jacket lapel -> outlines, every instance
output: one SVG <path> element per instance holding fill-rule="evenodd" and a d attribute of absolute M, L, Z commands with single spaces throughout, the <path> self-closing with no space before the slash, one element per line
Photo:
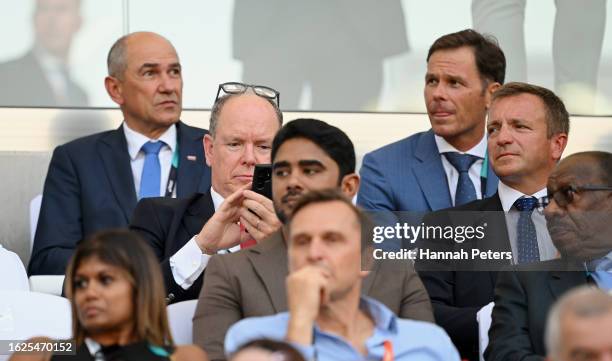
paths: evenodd
<path fill-rule="evenodd" d="M 102 160 L 104 170 L 111 186 L 112 192 L 121 208 L 128 223 L 136 204 L 137 200 L 134 184 L 129 155 L 127 148 L 127 142 L 121 125 L 117 130 L 110 132 L 99 140 L 96 149 Z"/>
<path fill-rule="evenodd" d="M 177 123 L 177 129 L 179 149 L 179 164 L 177 176 L 177 197 L 186 197 L 195 192 L 206 192 L 210 186 L 210 182 L 199 188 L 203 176 L 210 178 L 210 169 L 205 163 L 203 148 L 203 133 L 192 128 L 181 122 Z"/>
<path fill-rule="evenodd" d="M 587 278 L 586 271 L 575 271 L 578 269 L 583 268 L 578 264 L 558 261 L 559 265 L 556 270 L 550 271 L 548 276 L 549 280 L 548 284 L 555 299 L 559 298 L 570 289 L 582 285 L 587 284 Z"/>
<path fill-rule="evenodd" d="M 211 195 L 210 190 L 202 194 L 196 194 L 192 196 L 194 200 L 188 205 L 184 213 L 184 217 L 180 217 L 181 212 L 177 212 L 182 222 L 176 222 L 168 232 L 169 235 L 177 235 L 179 223 L 183 227 L 186 234 L 193 236 L 199 233 L 204 225 L 213 215 L 215 211 Z M 165 243 L 169 244 L 172 243 L 173 239 Z"/>
<path fill-rule="evenodd" d="M 435 210 L 447 208 L 452 206 L 448 184 L 439 153 L 431 128 L 427 133 L 420 137 L 415 152 L 415 156 L 419 162 L 413 168 L 417 180 L 429 205 L 431 210 Z"/>
<path fill-rule="evenodd" d="M 246 250 L 248 258 L 251 262 L 255 271 L 264 284 L 273 306 L 275 312 L 282 312 L 287 310 L 287 301 L 285 284 L 288 273 L 288 265 L 287 248 L 280 229 L 260 244 Z"/>

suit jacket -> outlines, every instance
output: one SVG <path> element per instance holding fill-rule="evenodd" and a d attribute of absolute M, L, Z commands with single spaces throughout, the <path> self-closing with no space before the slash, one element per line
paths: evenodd
<path fill-rule="evenodd" d="M 471 360 L 478 360 L 478 325 L 476 319 L 476 314 L 481 307 L 493 301 L 494 289 L 497 278 L 497 272 L 493 269 L 511 264 L 510 259 L 493 265 L 469 261 L 464 268 L 458 267 L 456 262 L 441 262 L 446 270 L 437 270 L 427 261 L 417 261 L 417 270 L 431 298 L 436 322 L 445 329 L 457 347 L 462 357 Z M 483 239 L 459 245 L 453 241 L 439 240 L 431 240 L 431 242 L 445 242 L 451 250 L 478 248 L 479 250 L 511 251 L 503 208 L 498 193 L 491 197 L 471 202 L 462 206 L 435 212 L 426 216 L 423 222 L 428 225 L 474 226 L 486 224 L 485 235 Z M 478 271 L 467 271 L 469 267 Z M 427 247 L 423 241 L 422 247 Z"/>
<path fill-rule="evenodd" d="M 137 205 L 130 223 L 130 228 L 140 234 L 152 247 L 161 265 L 167 292 L 167 300 L 171 303 L 198 298 L 202 286 L 203 272 L 187 290 L 184 289 L 175 282 L 170 265 L 169 259 L 188 242 L 191 238 L 199 233 L 204 225 L 215 212 L 214 205 L 209 188 L 205 193 L 197 193 L 187 198 L 181 199 L 166 198 L 162 197 L 142 199 Z"/>
<path fill-rule="evenodd" d="M 207 266 L 206 275 L 194 317 L 194 342 L 204 348 L 212 361 L 225 359 L 223 344 L 225 335 L 230 326 L 241 319 L 248 317 L 269 315 L 287 311 L 287 305 L 285 281 L 288 274 L 287 248 L 280 231 L 254 247 L 232 254 L 216 255 L 211 258 Z M 363 281 L 362 292 L 382 302 L 401 318 L 408 318 L 433 322 L 433 316 L 428 296 L 420 280 L 409 262 L 399 261 L 387 261 L 376 263 L 368 277 Z"/>
<path fill-rule="evenodd" d="M 426 212 L 453 207 L 446 177 L 432 129 L 425 132 L 417 133 L 409 137 L 383 147 L 365 155 L 360 171 L 361 181 L 358 197 L 358 204 L 367 210 L 410 211 L 419 212 Z M 491 197 L 497 190 L 498 179 L 488 163 L 488 174 L 485 191 L 483 197 Z"/>
<path fill-rule="evenodd" d="M 499 273 L 494 300 L 495 304 L 492 314 L 492 323 L 489 332 L 489 343 L 484 355 L 486 360 L 498 361 L 511 361 L 515 360 L 534 361 L 543 361 L 546 354 L 544 342 L 544 332 L 548 312 L 556 300 L 569 290 L 587 283 L 587 275 L 585 271 L 580 269 L 580 265 L 558 259 L 531 264 L 516 266 L 509 271 Z"/>
<path fill-rule="evenodd" d="M 0 82 L 5 85 L 0 88 L 0 105 L 20 107 L 21 106 L 56 106 L 60 105 L 73 106 L 87 106 L 88 101 L 86 93 L 75 83 L 71 79 L 67 79 L 66 90 L 66 100 L 64 104 L 59 104 L 51 86 L 48 81 L 37 59 L 32 50 L 29 50 L 26 54 L 19 58 L 0 64 Z"/>
<path fill-rule="evenodd" d="M 54 150 L 45 182 L 42 202 L 29 269 L 30 275 L 47 274 L 64 274 L 67 263 L 72 254 L 77 243 L 94 232 L 109 228 L 126 227 L 136 205 L 137 199 L 124 130 L 120 126 L 118 129 L 104 132 L 81 138 L 60 146 Z M 189 126 L 180 122 L 176 125 L 180 156 L 179 166 L 177 174 L 177 197 L 185 197 L 197 191 L 203 192 L 210 188 L 210 168 L 206 167 L 202 144 L 202 140 L 206 130 Z"/>

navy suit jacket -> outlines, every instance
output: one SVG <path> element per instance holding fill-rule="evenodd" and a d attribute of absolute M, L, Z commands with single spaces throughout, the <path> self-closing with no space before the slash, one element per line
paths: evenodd
<path fill-rule="evenodd" d="M 199 276 L 189 288 L 185 290 L 175 282 L 170 263 L 170 258 L 186 244 L 191 238 L 199 233 L 204 225 L 213 215 L 215 211 L 209 187 L 205 193 L 197 193 L 187 198 L 180 199 L 166 198 L 146 198 L 141 200 L 135 208 L 130 224 L 130 229 L 137 232 L 150 244 L 161 265 L 167 293 L 167 302 L 171 303 L 198 298 L 203 281 L 204 273 Z"/>
<path fill-rule="evenodd" d="M 118 129 L 104 132 L 81 138 L 57 147 L 53 153 L 44 187 L 42 203 L 29 270 L 29 275 L 48 274 L 64 274 L 66 266 L 78 242 L 92 233 L 103 229 L 127 226 L 137 201 L 127 144 L 123 129 Z M 186 197 L 195 192 L 206 192 L 210 187 L 210 169 L 205 162 L 202 141 L 206 130 L 189 126 L 180 122 L 176 124 L 180 156 L 177 178 L 177 197 Z"/>
<path fill-rule="evenodd" d="M 361 178 L 361 183 L 358 196 L 358 204 L 367 210 L 410 211 L 417 212 L 427 212 L 452 207 L 452 203 L 446 176 L 435 140 L 433 130 L 417 133 L 409 137 L 383 147 L 365 155 L 360 172 Z M 488 174 L 485 193 L 482 197 L 491 197 L 497 190 L 498 179 L 488 163 Z"/>
<path fill-rule="evenodd" d="M 547 316 L 553 304 L 566 292 L 573 288 L 585 285 L 591 282 L 581 264 L 561 259 L 552 260 L 511 267 L 508 272 L 499 272 L 497 284 L 495 288 L 494 307 L 492 313 L 492 322 L 489 331 L 489 344 L 484 354 L 485 360 L 500 361 L 544 361 L 546 353 L 544 337 Z"/>
<path fill-rule="evenodd" d="M 476 316 L 479 309 L 493 300 L 495 286 L 498 274 L 497 270 L 512 263 L 506 259 L 495 263 L 487 262 L 480 264 L 474 261 L 463 264 L 467 269 L 458 265 L 456 261 L 437 261 L 445 268 L 437 270 L 426 260 L 416 262 L 416 267 L 431 299 L 437 324 L 444 328 L 451 338 L 463 359 L 478 360 L 478 327 Z M 470 253 L 470 248 L 475 248 L 483 251 L 490 250 L 501 252 L 511 252 L 511 248 L 504 213 L 498 193 L 493 196 L 468 203 L 459 207 L 436 211 L 426 215 L 423 221 L 426 225 L 453 226 L 475 226 L 487 224 L 484 239 L 458 244 L 453 241 L 431 240 L 427 241 L 442 243 L 440 250 L 449 251 L 464 248 Z M 421 247 L 425 248 L 427 244 L 421 243 Z"/>

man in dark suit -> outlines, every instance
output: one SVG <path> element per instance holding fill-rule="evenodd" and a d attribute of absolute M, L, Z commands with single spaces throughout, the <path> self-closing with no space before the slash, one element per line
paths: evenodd
<path fill-rule="evenodd" d="M 246 317 L 271 315 L 288 310 L 285 280 L 288 274 L 286 233 L 279 230 L 261 243 L 242 252 L 226 255 L 213 256 L 208 264 L 204 283 L 194 318 L 194 342 L 205 349 L 212 360 L 221 360 L 225 358 L 223 343 L 226 332 L 232 324 Z M 346 196 L 353 197 L 359 186 L 359 178 L 355 171 L 355 154 L 352 142 L 342 130 L 316 119 L 296 119 L 286 124 L 275 137 L 272 150 L 273 172 L 273 196 L 275 211 L 284 222 L 290 215 L 298 197 L 310 190 L 338 187 Z M 425 290 L 410 264 L 388 261 L 375 264 L 363 285 L 363 293 L 380 301 L 401 317 L 429 321 L 433 321 L 431 306 Z"/>
<path fill-rule="evenodd" d="M 494 41 L 472 30 L 465 30 L 445 35 L 436 40 L 429 49 L 427 60 L 427 71 L 424 92 L 427 111 L 432 127 L 429 131 L 418 133 L 369 153 L 364 157 L 361 172 L 362 183 L 358 197 L 358 204 L 367 210 L 424 212 L 456 206 L 494 194 L 497 186 L 497 178 L 486 161 L 486 150 L 485 117 L 492 93 L 504 82 L 505 64 L 504 54 Z"/>
<path fill-rule="evenodd" d="M 605 152 L 584 152 L 571 155 L 562 161 L 551 175 L 547 185 L 551 203 L 544 210 L 551 238 L 561 255 L 561 259 L 518 266 L 510 272 L 500 272 L 495 292 L 495 304 L 492 315 L 492 323 L 489 332 L 489 344 L 485 354 L 486 360 L 543 360 L 546 353 L 543 340 L 546 316 L 554 302 L 571 288 L 589 283 L 609 292 L 612 288 L 612 224 L 610 220 L 612 209 L 612 154 Z"/>
<path fill-rule="evenodd" d="M 282 124 L 282 116 L 277 104 L 278 98 L 267 98 L 245 86 L 243 93 L 224 95 L 216 100 L 211 112 L 210 131 L 204 138 L 206 161 L 211 168 L 211 187 L 184 199 L 151 198 L 141 201 L 136 208 L 129 227 L 141 234 L 151 245 L 161 263 L 166 285 L 168 301 L 173 302 L 197 298 L 202 286 L 203 274 L 211 256 L 218 252 L 234 252 L 260 241 L 268 236 L 280 227 L 280 222 L 275 215 L 272 200 L 250 190 L 255 164 L 270 163 L 272 139 Z"/>
<path fill-rule="evenodd" d="M 0 81 L 3 85 L 0 89 L 0 105 L 20 107 L 27 106 L 87 106 L 87 95 L 71 78 L 69 72 L 69 58 L 70 50 L 74 37 L 81 27 L 82 19 L 80 14 L 81 0 L 37 0 L 33 16 L 34 46 L 21 57 L 9 61 L 0 65 Z"/>
<path fill-rule="evenodd" d="M 126 226 L 139 198 L 163 195 L 185 197 L 197 191 L 204 191 L 210 187 L 210 170 L 205 164 L 201 143 L 206 131 L 179 122 L 182 106 L 182 78 L 180 62 L 171 42 L 156 34 L 144 32 L 124 36 L 115 43 L 109 52 L 108 63 L 109 74 L 104 81 L 110 97 L 120 106 L 125 121 L 118 129 L 88 136 L 57 147 L 53 153 L 44 187 L 42 204 L 29 267 L 29 274 L 63 274 L 77 242 L 94 232 L 106 228 Z M 146 147 L 157 146 L 156 152 L 147 154 Z"/>
<path fill-rule="evenodd" d="M 419 262 L 419 273 L 431 297 L 437 322 L 446 329 L 465 359 L 476 360 L 478 355 L 476 312 L 483 306 L 492 301 L 498 268 L 513 263 L 526 263 L 557 258 L 557 252 L 546 229 L 546 222 L 541 212 L 535 209 L 545 201 L 547 179 L 559 160 L 566 145 L 569 128 L 569 116 L 561 100 L 548 89 L 523 83 L 507 83 L 493 94 L 488 117 L 488 151 L 493 169 L 500 179 L 497 191 L 494 196 L 451 209 L 437 212 L 426 217 L 425 224 L 464 226 L 485 226 L 484 237 L 461 243 L 451 239 L 445 242 L 452 249 L 469 248 L 470 258 L 465 262 L 442 262 L 443 266 L 451 267 L 443 270 L 426 269 L 432 262 Z M 472 249 L 498 252 L 503 255 L 501 260 L 485 261 L 471 258 Z M 427 249 L 429 241 L 423 240 L 420 245 Z M 530 208 L 522 208 L 524 202 L 529 202 Z M 434 246 L 438 246 L 441 240 L 433 240 Z M 434 265 L 440 266 L 440 262 L 433 262 Z"/>

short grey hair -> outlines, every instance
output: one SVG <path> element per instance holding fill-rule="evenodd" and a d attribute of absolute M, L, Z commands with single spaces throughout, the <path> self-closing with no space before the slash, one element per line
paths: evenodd
<path fill-rule="evenodd" d="M 218 98 L 214 104 L 211 111 L 209 126 L 209 132 L 211 137 L 215 138 L 217 128 L 221 111 L 227 101 L 232 98 L 241 96 L 247 93 L 242 93 L 240 94 L 226 94 Z M 260 97 L 267 101 L 273 108 L 279 122 L 279 129 L 283 124 L 283 116 L 281 111 L 278 106 L 273 100 L 264 97 Z"/>
<path fill-rule="evenodd" d="M 600 317 L 608 313 L 612 313 L 612 296 L 598 288 L 590 286 L 580 286 L 568 292 L 555 303 L 548 315 L 545 334 L 545 340 L 548 357 L 558 358 L 562 343 L 561 336 L 562 319 L 568 314 L 581 318 L 591 318 Z"/>
<path fill-rule="evenodd" d="M 128 34 L 119 38 L 112 46 L 109 52 L 107 57 L 107 61 L 108 75 L 118 79 L 122 79 L 125 71 L 127 67 L 127 39 L 132 34 Z"/>

